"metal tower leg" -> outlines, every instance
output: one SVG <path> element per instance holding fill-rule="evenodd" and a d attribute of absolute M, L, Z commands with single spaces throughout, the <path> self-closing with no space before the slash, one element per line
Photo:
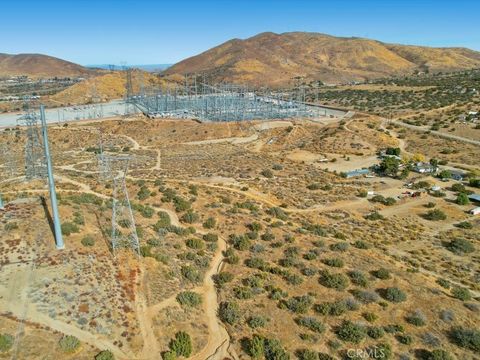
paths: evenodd
<path fill-rule="evenodd" d="M 64 249 L 64 244 L 61 229 L 61 225 L 59 215 L 58 206 L 55 188 L 51 158 L 49 148 L 47 128 L 46 120 L 45 115 L 45 110 L 43 105 L 41 105 L 40 108 L 44 146 L 45 155 L 47 166 L 47 170 L 49 187 L 54 226 L 56 249 Z"/>

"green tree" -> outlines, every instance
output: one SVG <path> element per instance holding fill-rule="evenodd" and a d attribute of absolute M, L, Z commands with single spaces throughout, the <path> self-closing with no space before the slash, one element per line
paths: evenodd
<path fill-rule="evenodd" d="M 193 348 L 191 339 L 189 334 L 183 331 L 181 331 L 176 333 L 175 338 L 170 343 L 170 349 L 174 352 L 175 352 L 177 356 L 189 357 L 191 355 L 192 351 Z"/>
<path fill-rule="evenodd" d="M 177 358 L 176 353 L 173 351 L 167 351 L 163 353 L 162 354 L 162 359 L 165 360 L 176 360 Z"/>
<path fill-rule="evenodd" d="M 469 241 L 465 239 L 461 238 L 457 238 L 450 241 L 450 242 L 446 244 L 446 248 L 458 255 L 463 255 L 474 252 L 475 248 L 473 244 Z"/>
<path fill-rule="evenodd" d="M 232 273 L 223 271 L 217 274 L 216 274 L 212 277 L 215 283 L 215 284 L 218 288 L 222 288 L 225 284 L 230 282 L 233 280 L 234 276 Z"/>
<path fill-rule="evenodd" d="M 323 286 L 341 291 L 345 290 L 348 286 L 349 284 L 349 280 L 345 275 L 338 273 L 331 273 L 326 270 L 322 270 L 324 271 L 321 271 L 319 281 Z"/>
<path fill-rule="evenodd" d="M 475 177 L 475 179 L 471 179 L 469 180 L 469 184 L 470 186 L 480 188 L 480 178 L 476 179 Z"/>
<path fill-rule="evenodd" d="M 254 359 L 261 359 L 264 355 L 264 338 L 258 335 L 254 335 L 250 341 L 249 339 L 247 350 L 248 354 Z"/>
<path fill-rule="evenodd" d="M 447 351 L 440 349 L 435 349 L 427 355 L 426 359 L 429 360 L 454 360 L 454 357 L 447 352 Z"/>
<path fill-rule="evenodd" d="M 438 209 L 434 209 L 426 213 L 423 217 L 428 220 L 435 221 L 444 220 L 447 218 L 446 214 L 442 211 Z"/>
<path fill-rule="evenodd" d="M 191 210 L 188 210 L 180 219 L 181 221 L 190 224 L 192 224 L 198 221 L 199 219 L 199 215 Z"/>
<path fill-rule="evenodd" d="M 344 321 L 337 330 L 337 336 L 342 340 L 347 342 L 351 342 L 357 344 L 361 342 L 366 336 L 366 332 L 365 328 L 350 321 Z"/>
<path fill-rule="evenodd" d="M 61 224 L 61 228 L 62 234 L 68 236 L 72 234 L 72 233 L 76 233 L 80 232 L 79 226 L 74 223 L 70 222 L 66 222 Z"/>
<path fill-rule="evenodd" d="M 0 353 L 9 351 L 12 347 L 14 342 L 14 337 L 8 334 L 0 334 Z"/>
<path fill-rule="evenodd" d="M 478 330 L 471 329 L 459 327 L 456 327 L 451 330 L 450 335 L 451 340 L 458 346 L 464 348 L 469 349 L 475 352 L 480 353 L 480 331 Z"/>
<path fill-rule="evenodd" d="M 443 170 L 438 174 L 439 178 L 444 179 L 450 179 L 452 175 L 451 171 L 449 170 Z"/>
<path fill-rule="evenodd" d="M 103 350 L 95 356 L 95 360 L 114 360 L 115 358 L 112 352 L 108 350 Z"/>
<path fill-rule="evenodd" d="M 198 293 L 190 291 L 182 291 L 184 292 L 180 292 L 176 297 L 176 300 L 181 304 L 179 305 L 190 307 L 196 307 L 201 304 L 202 300 L 202 298 Z"/>
<path fill-rule="evenodd" d="M 387 157 L 382 160 L 382 161 L 379 166 L 379 168 L 380 172 L 388 176 L 396 176 L 399 170 L 400 162 L 401 161 L 397 159 L 392 157 Z"/>
<path fill-rule="evenodd" d="M 456 298 L 463 301 L 467 301 L 471 300 L 472 297 L 470 291 L 466 288 L 460 287 L 456 287 L 452 289 L 452 295 Z"/>
<path fill-rule="evenodd" d="M 222 321 L 228 324 L 233 325 L 238 322 L 241 318 L 240 308 L 239 307 L 237 303 L 233 302 L 221 302 L 219 306 L 219 316 Z"/>
<path fill-rule="evenodd" d="M 268 360 L 289 360 L 290 358 L 289 354 L 284 350 L 279 340 L 266 338 L 264 341 L 264 345 L 265 349 L 264 351 L 265 359 Z"/>
<path fill-rule="evenodd" d="M 216 222 L 215 218 L 211 217 L 210 217 L 203 223 L 203 227 L 207 229 L 211 229 L 215 227 L 216 226 Z"/>
<path fill-rule="evenodd" d="M 468 197 L 467 194 L 463 193 L 458 194 L 458 195 L 456 200 L 457 204 L 462 205 L 467 205 L 471 202 L 470 201 Z"/>
<path fill-rule="evenodd" d="M 273 173 L 270 169 L 266 169 L 261 171 L 261 175 L 262 175 L 267 178 L 273 178 L 274 174 Z"/>
<path fill-rule="evenodd" d="M 141 186 L 137 194 L 137 198 L 140 200 L 144 200 L 148 198 L 151 194 L 151 191 L 144 185 L 142 186 Z"/>
<path fill-rule="evenodd" d="M 405 293 L 399 289 L 395 287 L 390 287 L 386 289 L 385 289 L 382 294 L 385 299 L 395 303 L 397 303 L 405 301 L 407 297 Z"/>
<path fill-rule="evenodd" d="M 324 332 L 326 328 L 323 324 L 313 317 L 302 317 L 295 319 L 296 323 L 301 326 L 305 327 L 314 332 L 318 333 L 322 333 Z"/>
<path fill-rule="evenodd" d="M 75 352 L 80 346 L 80 342 L 79 339 L 74 336 L 70 335 L 65 335 L 60 339 L 59 344 L 59 345 L 63 352 L 71 353 Z"/>
<path fill-rule="evenodd" d="M 401 153 L 401 149 L 397 147 L 397 148 L 390 147 L 386 149 L 386 154 L 389 155 L 399 156 Z"/>

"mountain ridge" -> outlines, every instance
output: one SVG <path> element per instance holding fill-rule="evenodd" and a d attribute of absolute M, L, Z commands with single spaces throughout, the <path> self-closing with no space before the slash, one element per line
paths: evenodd
<path fill-rule="evenodd" d="M 303 77 L 307 81 L 320 80 L 327 83 L 341 83 L 367 80 L 382 77 L 410 74 L 416 71 L 454 71 L 480 67 L 480 52 L 462 47 L 434 47 L 385 43 L 377 40 L 358 37 L 338 37 L 326 34 L 307 32 L 291 32 L 279 34 L 271 32 L 264 32 L 245 39 L 232 39 L 194 56 L 178 62 L 163 72 L 165 76 L 187 73 L 202 73 L 215 82 L 232 82 L 256 85 L 283 86 L 292 82 L 293 77 Z"/>
<path fill-rule="evenodd" d="M 87 77 L 95 74 L 99 71 L 92 70 L 75 63 L 51 56 L 42 54 L 34 53 L 10 54 L 0 53 L 0 76 L 20 76 L 25 75 L 34 78 L 57 77 Z"/>

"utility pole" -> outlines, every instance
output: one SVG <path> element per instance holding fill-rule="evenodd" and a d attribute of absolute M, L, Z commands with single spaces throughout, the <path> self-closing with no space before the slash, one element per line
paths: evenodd
<path fill-rule="evenodd" d="M 42 126 L 42 130 L 44 147 L 45 155 L 47 166 L 47 170 L 52 211 L 54 227 L 56 248 L 60 250 L 65 248 L 64 244 L 61 229 L 61 225 L 59 215 L 57 199 L 56 195 L 54 179 L 53 174 L 52 163 L 50 154 L 45 113 L 44 105 L 40 105 L 40 114 Z"/>

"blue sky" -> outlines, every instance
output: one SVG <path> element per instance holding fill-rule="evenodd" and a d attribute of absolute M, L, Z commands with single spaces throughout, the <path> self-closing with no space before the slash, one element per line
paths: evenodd
<path fill-rule="evenodd" d="M 436 46 L 465 46 L 480 51 L 480 1 L 472 0 L 445 1 L 439 0 L 364 0 L 315 1 L 311 0 L 200 0 L 172 1 L 137 0 L 98 1 L 86 0 L 0 0 L 0 53 L 41 53 L 59 57 L 82 64 L 126 63 L 137 64 L 173 63 L 189 56 L 195 55 L 232 38 L 246 38 L 265 31 L 281 32 L 296 31 L 320 32 L 334 35 L 366 37 L 388 42 Z"/>

